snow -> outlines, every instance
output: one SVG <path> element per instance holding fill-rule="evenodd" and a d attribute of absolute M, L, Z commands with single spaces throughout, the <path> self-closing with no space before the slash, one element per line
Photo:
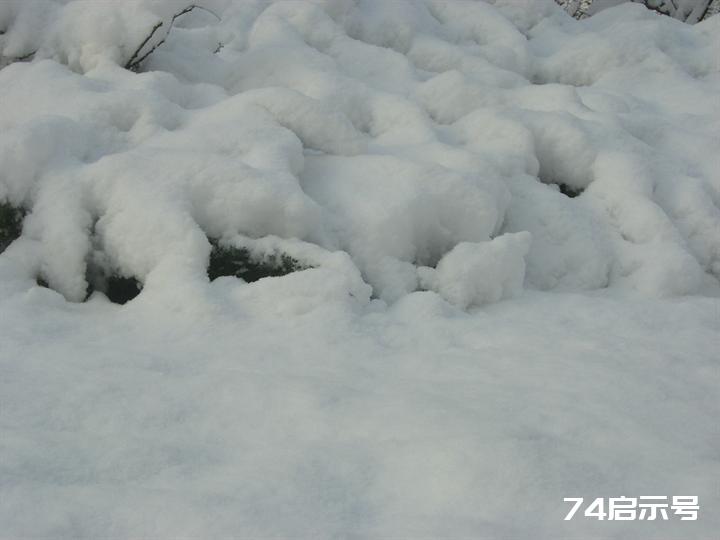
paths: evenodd
<path fill-rule="evenodd" d="M 616 6 L 625 2 L 637 2 L 645 5 L 652 9 L 690 24 L 694 24 L 711 16 L 718 13 L 720 9 L 720 2 L 717 0 L 591 0 L 585 11 L 588 16 L 610 7 Z M 572 10 L 577 9 L 573 5 Z M 571 2 L 563 2 L 568 4 Z"/>
<path fill-rule="evenodd" d="M 49 290 L 34 288 L 3 302 L 3 499 L 0 517 L 6 536 L 66 538 L 127 537 L 326 537 L 651 538 L 708 538 L 717 527 L 715 478 L 717 474 L 717 300 L 704 298 L 661 300 L 531 292 L 466 315 L 427 291 L 410 294 L 389 308 L 361 313 L 325 301 L 311 314 L 277 316 L 275 292 L 262 282 L 239 285 L 217 279 L 203 302 L 192 297 L 176 310 L 143 302 L 146 292 L 119 310 L 98 299 L 83 305 L 68 304 Z M 627 494 L 698 494 L 702 505 L 699 521 L 635 522 L 564 521 L 566 496 L 616 496 Z M 279 284 L 277 294 L 288 300 L 289 285 Z"/>
<path fill-rule="evenodd" d="M 480 305 L 487 302 L 496 302 L 502 298 L 515 296 L 522 290 L 525 273 L 525 265 L 524 258 L 530 248 L 531 236 L 526 232 L 506 234 L 496 238 L 489 242 L 477 243 L 462 242 L 458 244 L 439 261 L 436 269 L 424 267 L 419 269 L 421 280 L 427 289 L 434 290 L 447 301 L 464 309 L 471 305 Z"/>
<path fill-rule="evenodd" d="M 27 211 L 21 236 L 0 254 L 0 468 L 0 528 L 8 538 L 185 537 L 270 537 L 707 538 L 717 529 L 717 401 L 720 274 L 720 111 L 718 62 L 720 15 L 691 26 L 628 2 L 575 22 L 551 0 L 475 2 L 351 0 L 293 1 L 211 0 L 173 20 L 186 4 L 168 1 L 7 1 L 0 8 L 0 201 Z M 699 494 L 702 508 L 698 522 L 565 522 L 563 497 L 635 496 Z M 207 263 L 216 245 L 266 258 L 288 256 L 299 263 L 298 271 L 249 283 L 230 275 L 208 280 Z M 88 286 L 95 272 L 138 280 L 141 293 L 122 307 Z M 123 67 L 152 50 L 136 73 Z"/>

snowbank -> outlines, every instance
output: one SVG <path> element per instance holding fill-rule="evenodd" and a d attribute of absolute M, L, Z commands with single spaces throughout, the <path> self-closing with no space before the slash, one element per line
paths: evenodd
<path fill-rule="evenodd" d="M 419 288 L 418 267 L 434 266 L 460 242 L 486 242 L 503 233 L 531 232 L 526 284 L 530 288 L 576 290 L 621 286 L 652 295 L 691 294 L 715 283 L 720 273 L 719 201 L 720 171 L 714 151 L 720 131 L 717 64 L 718 16 L 692 27 L 628 3 L 576 23 L 549 1 L 532 2 L 521 10 L 515 3 L 412 2 L 210 2 L 181 16 L 176 2 L 49 2 L 5 2 L 0 13 L 2 57 L 8 62 L 35 51 L 32 62 L 15 62 L 0 71 L 0 123 L 1 199 L 28 212 L 23 235 L 42 244 L 40 277 L 71 300 L 83 300 L 87 286 L 84 270 L 91 251 L 99 251 L 112 271 L 144 281 L 158 264 L 189 279 L 202 279 L 210 239 L 239 234 L 258 239 L 270 235 L 303 240 L 329 251 L 345 250 L 379 298 L 392 302 Z M 134 55 L 141 58 L 164 39 L 134 74 L 122 68 Z"/>
<path fill-rule="evenodd" d="M 680 538 L 704 540 L 720 529 L 717 511 L 717 301 L 720 273 L 720 73 L 720 15 L 692 27 L 628 3 L 577 22 L 550 0 L 472 2 L 436 0 L 203 0 L 202 6 L 175 18 L 186 5 L 176 0 L 85 1 L 4 0 L 0 6 L 0 533 L 13 538 L 214 538 L 229 537 L 376 538 Z M 699 521 L 564 521 L 564 497 L 699 495 Z"/>
<path fill-rule="evenodd" d="M 674 538 L 706 540 L 719 528 L 717 488 L 717 299 L 637 300 L 528 292 L 521 297 L 489 306 L 472 316 L 453 310 L 433 292 L 411 293 L 386 310 L 359 315 L 325 302 L 320 312 L 274 317 L 275 297 L 268 286 L 261 297 L 250 298 L 250 291 L 265 280 L 237 287 L 235 296 L 223 277 L 209 307 L 197 300 L 169 311 L 144 303 L 145 293 L 119 310 L 106 303 L 69 304 L 49 290 L 37 288 L 0 302 L 3 341 L 0 362 L 1 485 L 0 516 L 4 535 L 11 538 L 221 538 L 244 536 L 271 538 L 405 537 L 521 539 L 596 538 L 631 540 Z M 578 516 L 568 523 L 566 497 L 667 495 L 691 494 L 700 496 L 699 521 L 599 521 Z"/>

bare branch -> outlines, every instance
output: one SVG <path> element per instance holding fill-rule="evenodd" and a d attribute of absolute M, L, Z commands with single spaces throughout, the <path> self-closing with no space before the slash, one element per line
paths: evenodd
<path fill-rule="evenodd" d="M 161 22 L 157 23 L 146 38 L 140 45 L 125 66 L 125 68 L 134 71 L 138 70 L 142 62 L 160 46 L 165 42 L 171 31 L 174 23 L 176 19 L 196 9 L 199 9 L 208 12 L 221 21 L 221 17 L 209 9 L 195 4 L 191 4 L 171 17 L 171 19 L 164 37 L 143 55 L 139 57 L 140 52 L 149 41 L 155 33 L 164 24 Z M 217 52 L 223 47 L 219 46 L 215 52 Z"/>
<path fill-rule="evenodd" d="M 193 6 L 189 6 L 193 9 L 199 9 L 207 12 L 214 16 L 219 22 L 222 20 L 220 16 L 218 14 L 211 10 L 205 7 L 197 5 L 191 5 Z M 178 16 L 182 14 L 181 12 Z"/>
<path fill-rule="evenodd" d="M 32 51 L 24 55 L 13 58 L 13 61 L 20 62 L 31 60 L 37 52 L 38 51 Z"/>
<path fill-rule="evenodd" d="M 705 20 L 708 16 L 713 5 L 713 4 L 712 0 L 708 0 L 702 12 L 698 18 L 697 17 L 697 22 L 699 22 Z"/>
<path fill-rule="evenodd" d="M 17 62 L 23 62 L 27 61 L 32 60 L 37 51 L 32 51 L 24 55 L 16 57 L 7 57 L 0 54 L 0 69 Z"/>
<path fill-rule="evenodd" d="M 143 57 L 136 61 L 136 59 L 143 48 L 149 41 L 160 27 L 163 26 L 163 22 L 161 20 L 153 27 L 150 33 L 137 48 L 131 57 L 125 65 L 125 69 L 128 69 L 134 71 L 139 67 L 139 63 L 148 55 L 143 56 Z"/>

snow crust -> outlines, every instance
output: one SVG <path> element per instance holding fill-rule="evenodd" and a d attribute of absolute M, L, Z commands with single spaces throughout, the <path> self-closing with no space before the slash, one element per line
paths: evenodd
<path fill-rule="evenodd" d="M 629 2 L 576 22 L 550 0 L 443 1 L 426 0 L 208 1 L 169 24 L 185 4 L 170 0 L 89 1 L 4 0 L 0 13 L 0 200 L 27 211 L 21 236 L 0 255 L 0 531 L 9 538 L 256 537 L 706 538 L 720 528 L 716 512 L 718 343 L 717 296 L 720 290 L 720 73 L 720 15 L 692 27 Z M 565 496 L 700 495 L 703 516 L 699 522 L 563 522 Z M 234 277 L 207 278 L 211 247 L 217 243 L 260 253 L 285 253 L 304 264 L 301 271 L 248 283 Z M 125 306 L 114 305 L 98 290 L 87 299 L 89 265 L 142 282 L 142 293 Z M 157 46 L 134 73 L 123 66 Z M 164 25 L 138 50 L 160 21 Z"/>

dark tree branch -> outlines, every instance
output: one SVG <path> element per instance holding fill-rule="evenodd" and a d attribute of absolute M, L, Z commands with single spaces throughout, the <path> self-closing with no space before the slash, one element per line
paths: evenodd
<path fill-rule="evenodd" d="M 708 15 L 710 8 L 712 4 L 710 3 L 708 3 L 704 10 L 702 14 L 699 18 L 698 21 L 704 21 Z"/>
<path fill-rule="evenodd" d="M 215 17 L 218 21 L 219 23 L 222 19 L 218 14 L 211 10 L 205 7 L 198 5 L 192 4 L 194 5 L 189 6 L 190 10 L 195 9 L 199 9 L 208 13 L 209 13 Z M 176 15 L 176 18 L 185 13 L 181 12 Z"/>
<path fill-rule="evenodd" d="M 21 62 L 29 60 L 35 55 L 37 51 L 32 51 L 22 56 L 16 57 L 12 60 Z"/>
<path fill-rule="evenodd" d="M 138 47 L 133 54 L 124 67 L 129 70 L 136 71 L 139 66 L 139 64 L 147 55 L 144 56 L 138 60 L 136 60 L 140 52 L 153 36 L 158 29 L 162 26 L 164 22 L 160 21 L 153 27 L 150 33 L 143 41 Z M 150 51 L 154 50 L 154 48 Z"/>
<path fill-rule="evenodd" d="M 125 66 L 125 68 L 134 71 L 138 70 L 142 62 L 160 46 L 165 42 L 171 31 L 174 23 L 176 19 L 196 9 L 199 9 L 208 12 L 221 21 L 221 17 L 209 9 L 195 4 L 191 4 L 171 17 L 171 19 L 164 37 L 143 55 L 139 56 L 140 52 L 150 40 L 155 33 L 164 23 L 159 21 L 153 28 L 150 33 L 140 45 Z M 218 48 L 216 52 L 220 50 Z"/>
<path fill-rule="evenodd" d="M 699 22 L 705 20 L 711 8 L 713 3 L 712 0 L 708 0 L 703 11 L 703 12 L 697 20 Z"/>

